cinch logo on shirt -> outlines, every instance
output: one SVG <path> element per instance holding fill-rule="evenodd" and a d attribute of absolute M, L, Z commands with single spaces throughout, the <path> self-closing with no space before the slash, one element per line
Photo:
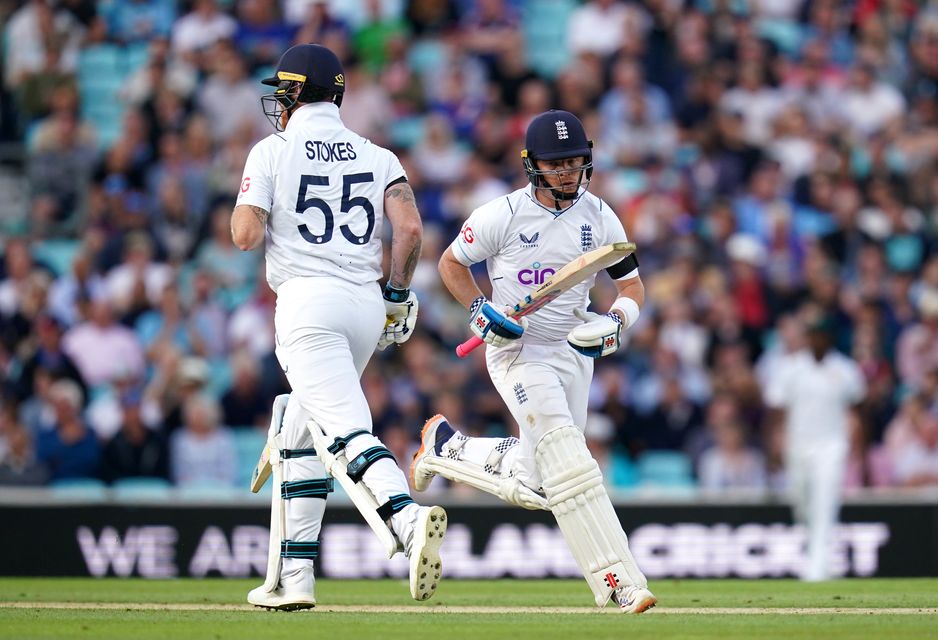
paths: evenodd
<path fill-rule="evenodd" d="M 528 237 L 523 233 L 519 233 L 519 238 L 521 242 L 521 246 L 524 248 L 533 248 L 537 246 L 537 242 L 539 238 L 539 232 L 536 232 L 532 237 Z"/>
<path fill-rule="evenodd" d="M 518 276 L 518 280 L 521 284 L 528 285 L 538 285 L 543 284 L 546 279 L 555 274 L 556 270 L 549 267 L 542 269 L 540 262 L 533 262 L 532 268 L 519 271 Z"/>

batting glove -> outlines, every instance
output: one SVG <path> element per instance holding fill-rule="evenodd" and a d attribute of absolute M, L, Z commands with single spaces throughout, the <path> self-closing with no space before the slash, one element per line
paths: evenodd
<path fill-rule="evenodd" d="M 588 357 L 599 358 L 612 354 L 619 348 L 622 325 L 622 321 L 619 315 L 612 312 L 602 315 L 575 309 L 574 314 L 585 322 L 570 331 L 567 337 L 568 343 L 574 350 Z"/>
<path fill-rule="evenodd" d="M 382 351 L 391 344 L 400 344 L 405 342 L 411 337 L 417 317 L 419 304 L 416 295 L 408 289 L 399 289 L 386 284 L 383 295 L 386 311 L 386 324 L 383 332 L 379 339 L 377 348 Z"/>
<path fill-rule="evenodd" d="M 482 296 L 473 301 L 470 307 L 470 329 L 478 337 L 488 344 L 498 347 L 503 346 L 521 337 L 527 325 L 527 318 L 514 319 L 507 315 L 507 309 L 499 310 Z"/>

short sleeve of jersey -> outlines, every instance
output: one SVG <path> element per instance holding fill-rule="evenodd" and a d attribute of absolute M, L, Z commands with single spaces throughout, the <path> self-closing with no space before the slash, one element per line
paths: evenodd
<path fill-rule="evenodd" d="M 275 148 L 271 143 L 271 138 L 267 138 L 254 145 L 249 154 L 246 162 L 236 203 L 238 205 L 249 205 L 256 206 L 270 213 L 273 203 L 273 153 Z"/>
<path fill-rule="evenodd" d="M 501 198 L 477 209 L 472 213 L 463 225 L 458 236 L 451 245 L 453 254 L 457 261 L 467 267 L 482 261 L 498 253 L 501 245 L 501 239 L 511 212 L 506 209 L 503 213 L 497 203 L 505 198 Z"/>
<path fill-rule="evenodd" d="M 619 242 L 624 242 L 628 241 L 627 235 L 621 222 L 612 208 L 604 201 L 600 200 L 601 212 L 605 217 L 606 223 L 604 226 L 605 236 L 600 246 Z M 630 279 L 640 275 L 637 267 L 627 273 L 616 278 L 619 281 Z"/>
<path fill-rule="evenodd" d="M 388 151 L 387 154 L 389 158 L 386 180 L 384 184 L 385 188 L 396 181 L 398 181 L 402 178 L 406 179 L 407 177 L 406 173 L 398 157 L 392 152 Z"/>

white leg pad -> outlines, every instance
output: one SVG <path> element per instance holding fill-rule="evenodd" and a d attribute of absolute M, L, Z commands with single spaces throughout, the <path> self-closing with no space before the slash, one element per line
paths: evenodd
<path fill-rule="evenodd" d="M 384 546 L 388 557 L 392 557 L 399 549 L 399 542 L 396 536 L 389 526 L 378 513 L 379 504 L 372 493 L 363 482 L 355 482 L 348 476 L 347 469 L 348 462 L 344 449 L 334 454 L 327 448 L 332 445 L 335 439 L 327 435 L 320 425 L 315 420 L 311 420 L 306 424 L 312 436 L 315 448 L 325 466 L 326 471 L 340 484 Z"/>
<path fill-rule="evenodd" d="M 280 435 L 269 436 L 267 448 L 273 485 L 271 499 L 271 518 L 267 568 L 265 581 L 263 587 L 265 591 L 272 592 L 278 587 L 282 562 L 281 553 L 281 544 L 285 527 L 285 516 L 284 501 L 281 496 L 282 478 L 282 462 L 280 456 Z"/>
<path fill-rule="evenodd" d="M 523 484 L 516 477 L 488 473 L 480 466 L 468 461 L 458 460 L 437 456 L 429 456 L 420 463 L 428 470 L 449 480 L 462 483 L 496 496 L 505 501 L 530 510 L 549 510 L 546 499 Z"/>
<path fill-rule="evenodd" d="M 579 429 L 571 425 L 556 429 L 543 436 L 536 446 L 535 459 L 542 478 L 549 508 L 553 513 L 573 556 L 592 590 L 597 606 L 604 607 L 617 587 L 624 585 L 647 586 L 647 580 L 638 568 L 628 547 L 628 541 L 604 487 L 601 471 L 586 446 L 585 439 Z"/>

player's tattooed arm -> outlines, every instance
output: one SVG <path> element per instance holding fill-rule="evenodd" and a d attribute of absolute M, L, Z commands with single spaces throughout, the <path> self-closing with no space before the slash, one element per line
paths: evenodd
<path fill-rule="evenodd" d="M 407 203 L 415 205 L 415 197 L 411 187 L 406 183 L 401 183 L 393 186 L 386 191 L 386 199 L 390 198 L 399 200 L 403 203 Z"/>
<path fill-rule="evenodd" d="M 385 191 L 385 211 L 392 226 L 391 259 L 391 270 L 388 278 L 391 286 L 398 288 L 408 288 L 419 260 L 422 240 L 422 225 L 412 189 L 406 182 L 393 185 Z"/>
<path fill-rule="evenodd" d="M 237 205 L 234 209 L 231 221 L 232 240 L 239 249 L 246 251 L 256 248 L 263 242 L 269 212 L 255 205 Z"/>

